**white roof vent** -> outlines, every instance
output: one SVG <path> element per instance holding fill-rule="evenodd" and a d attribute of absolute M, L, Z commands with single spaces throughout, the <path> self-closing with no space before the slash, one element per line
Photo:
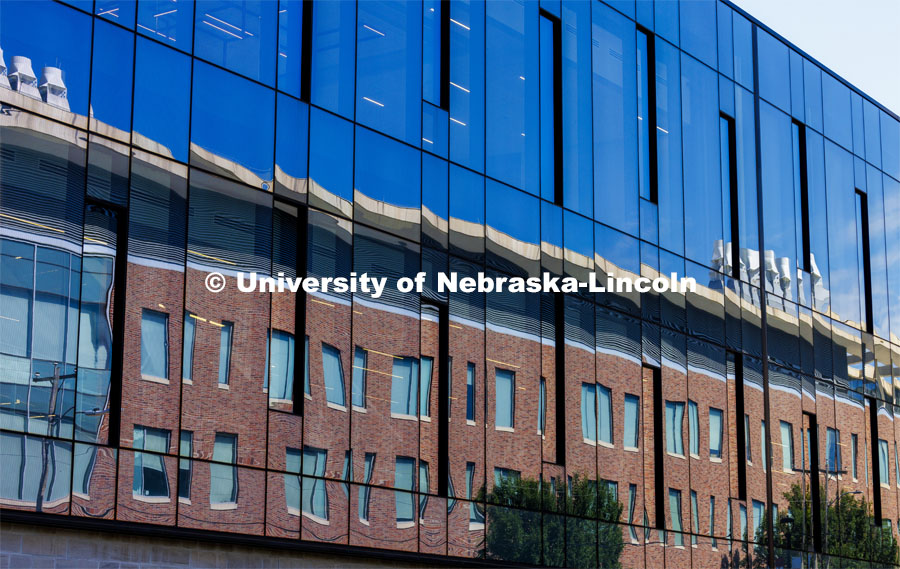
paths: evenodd
<path fill-rule="evenodd" d="M 33 71 L 30 58 L 22 56 L 13 56 L 11 60 L 10 73 L 9 71 L 8 78 L 12 89 L 31 97 L 40 100 L 41 96 L 38 90 L 36 77 Z"/>
<path fill-rule="evenodd" d="M 39 85 L 39 89 L 43 98 L 47 103 L 67 111 L 69 110 L 69 106 L 67 98 L 67 89 L 62 79 L 62 74 L 61 69 L 54 67 L 44 67 L 42 71 L 42 76 Z"/>
<path fill-rule="evenodd" d="M 7 75 L 7 69 L 3 55 L 3 51 L 0 47 L 0 86 L 10 88 L 9 81 Z"/>

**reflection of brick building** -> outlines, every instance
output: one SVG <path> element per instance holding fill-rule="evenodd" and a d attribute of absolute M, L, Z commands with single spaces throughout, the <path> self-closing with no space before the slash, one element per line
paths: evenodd
<path fill-rule="evenodd" d="M 100 6 L 91 14 L 58 3 L 43 6 L 59 34 L 36 28 L 35 42 L 7 23 L 36 8 L 4 5 L 0 58 L 0 222 L 0 421 L 3 515 L 19 527 L 45 523 L 273 547 L 434 563 L 625 567 L 797 566 L 808 553 L 825 562 L 891 564 L 900 534 L 900 427 L 897 422 L 896 244 L 900 229 L 890 214 L 900 202 L 900 129 L 896 116 L 838 80 L 727 3 L 560 3 L 378 3 L 243 3 L 147 14 L 147 3 Z M 451 270 L 466 276 L 607 275 L 624 277 L 683 274 L 698 280 L 696 292 L 579 294 L 446 293 L 436 290 L 434 273 Z M 381 299 L 361 293 L 238 291 L 239 272 L 268 277 L 384 276 L 391 280 Z M 135 544 L 131 561 L 199 565 L 171 551 L 153 558 Z M 125 54 L 127 89 L 107 72 L 113 43 Z M 397 292 L 395 282 L 423 271 L 429 274 L 423 294 Z M 807 160 L 774 160 L 770 150 L 795 142 Z M 707 104 L 696 85 L 719 85 L 719 105 Z M 225 290 L 210 292 L 206 278 L 223 274 Z M 856 239 L 861 257 L 843 258 L 846 242 Z M 121 92 L 132 105 L 110 105 L 109 92 Z M 855 227 L 854 235 L 833 234 L 826 225 Z M 854 197 L 860 221 L 844 218 Z M 795 221 L 776 213 L 796 203 Z M 836 548 L 851 533 L 860 547 Z M 630 84 L 657 86 L 639 97 Z M 865 512 L 853 521 L 841 503 Z"/>

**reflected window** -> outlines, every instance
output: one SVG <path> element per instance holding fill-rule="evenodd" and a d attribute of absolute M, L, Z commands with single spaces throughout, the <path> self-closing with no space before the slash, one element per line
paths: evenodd
<path fill-rule="evenodd" d="M 475 421 L 475 364 L 468 361 L 467 365 L 466 388 L 466 417 L 467 421 Z"/>
<path fill-rule="evenodd" d="M 191 381 L 194 355 L 194 349 L 196 330 L 196 316 L 186 310 L 184 319 L 183 342 L 182 376 L 183 380 Z"/>
<path fill-rule="evenodd" d="M 768 454 L 767 447 L 768 447 L 766 437 L 766 425 L 765 420 L 761 420 L 761 440 L 760 446 L 761 466 L 763 471 L 766 471 L 767 467 Z"/>
<path fill-rule="evenodd" d="M 329 404 L 337 405 L 342 408 L 346 406 L 345 399 L 345 394 L 344 377 L 340 350 L 323 342 L 322 347 L 323 371 L 324 381 L 326 393 L 326 399 Z"/>
<path fill-rule="evenodd" d="M 391 397 L 391 415 L 416 417 L 417 395 L 418 361 L 411 357 L 393 358 Z"/>
<path fill-rule="evenodd" d="M 766 531 L 762 526 L 763 519 L 765 512 L 765 505 L 762 501 L 752 500 L 753 514 L 753 534 L 746 537 L 750 540 L 757 541 L 761 543 L 765 543 L 765 538 L 760 534 L 760 530 Z"/>
<path fill-rule="evenodd" d="M 365 485 L 359 488 L 358 505 L 358 514 L 360 521 L 367 524 L 369 519 L 369 508 L 371 488 L 370 487 L 374 470 L 374 462 L 376 457 L 376 453 L 366 453 L 364 463 L 364 477 L 363 481 Z"/>
<path fill-rule="evenodd" d="M 711 537 L 711 547 L 716 550 L 717 546 L 716 534 L 715 525 L 715 496 L 711 495 L 709 505 L 709 531 L 708 533 Z"/>
<path fill-rule="evenodd" d="M 537 431 L 539 435 L 545 433 L 546 423 L 546 382 L 545 378 L 541 377 L 539 387 L 538 417 L 538 427 Z"/>
<path fill-rule="evenodd" d="M 584 442 L 595 443 L 597 439 L 596 388 L 595 384 L 582 383 L 581 390 L 581 414 L 582 434 Z"/>
<path fill-rule="evenodd" d="M 495 427 L 503 429 L 514 429 L 515 393 L 515 376 L 514 372 L 497 368 L 495 376 L 495 390 L 496 394 L 495 411 Z"/>
<path fill-rule="evenodd" d="M 627 506 L 628 516 L 629 534 L 631 543 L 636 544 L 638 543 L 638 536 L 637 529 L 634 524 L 637 498 L 637 484 L 629 484 L 628 502 Z"/>
<path fill-rule="evenodd" d="M 895 478 L 898 488 L 900 488 L 900 457 L 898 457 L 897 445 L 895 445 Z"/>
<path fill-rule="evenodd" d="M 152 454 L 136 452 L 134 458 L 133 495 L 136 499 L 145 498 L 169 498 L 169 487 L 163 454 L 168 453 L 170 430 L 152 428 L 135 425 L 133 434 L 134 446 L 135 450 L 143 450 L 160 454 Z"/>
<path fill-rule="evenodd" d="M 231 322 L 223 321 L 220 326 L 219 364 L 218 373 L 218 383 L 221 385 L 228 385 L 230 378 L 231 357 L 232 345 L 232 340 L 234 324 Z"/>
<path fill-rule="evenodd" d="M 267 361 L 264 382 L 264 389 L 268 389 L 269 400 L 277 400 L 292 401 L 294 370 L 294 336 L 288 332 L 272 329 L 267 352 Z"/>
<path fill-rule="evenodd" d="M 180 434 L 179 447 L 178 493 L 179 499 L 190 501 L 192 474 L 192 462 L 190 459 L 193 453 L 193 432 L 188 430 L 181 430 Z"/>
<path fill-rule="evenodd" d="M 695 401 L 688 401 L 688 435 L 690 438 L 690 450 L 691 456 L 700 456 L 700 412 Z"/>
<path fill-rule="evenodd" d="M 148 309 L 142 309 L 141 326 L 141 373 L 144 378 L 168 379 L 168 314 Z"/>
<path fill-rule="evenodd" d="M 238 474 L 236 465 L 237 453 L 237 435 L 217 432 L 215 436 L 213 455 L 212 459 L 215 463 L 210 463 L 210 508 L 215 509 L 217 505 L 236 504 L 238 495 Z"/>
<path fill-rule="evenodd" d="M 309 373 L 309 337 L 306 335 L 304 345 L 304 393 L 307 397 L 311 395 Z"/>
<path fill-rule="evenodd" d="M 472 500 L 476 492 L 475 477 L 476 464 L 473 462 L 466 462 L 466 498 Z M 483 514 L 475 502 L 469 502 L 469 524 L 483 524 L 485 519 Z"/>
<path fill-rule="evenodd" d="M 838 430 L 828 427 L 830 428 L 826 428 L 826 439 L 827 457 L 826 470 L 830 473 L 836 473 L 841 470 L 840 443 L 840 435 Z"/>
<path fill-rule="evenodd" d="M 422 356 L 420 364 L 420 395 L 419 412 L 422 417 L 430 417 L 430 404 L 433 364 L 433 357 Z"/>
<path fill-rule="evenodd" d="M 672 529 L 674 533 L 674 544 L 680 547 L 684 545 L 684 538 L 682 533 L 683 529 L 682 516 L 681 491 L 676 489 L 670 488 L 668 492 Z"/>
<path fill-rule="evenodd" d="M 418 476 L 420 498 L 419 499 L 419 518 L 424 520 L 428 501 L 429 479 L 429 466 L 427 462 L 420 460 L 419 463 L 419 469 Z"/>
<path fill-rule="evenodd" d="M 352 405 L 361 409 L 366 408 L 366 392 L 367 370 L 367 351 L 359 346 L 356 346 L 354 350 L 354 357 L 352 379 Z"/>
<path fill-rule="evenodd" d="M 414 516 L 413 496 L 410 492 L 415 489 L 415 458 L 400 456 L 396 457 L 395 468 L 394 487 L 400 490 L 406 490 L 407 492 L 394 491 L 396 520 L 397 524 L 408 524 L 413 522 Z"/>
<path fill-rule="evenodd" d="M 511 484 L 519 481 L 521 477 L 521 473 L 519 471 L 511 469 L 499 467 L 494 467 L 494 480 L 495 486 L 502 486 L 506 484 Z"/>
<path fill-rule="evenodd" d="M 858 479 L 858 434 L 851 434 L 851 471 L 852 477 L 854 481 Z"/>
<path fill-rule="evenodd" d="M 698 503 L 697 492 L 692 489 L 690 493 L 691 505 L 691 520 L 692 524 L 691 531 L 691 545 L 696 546 L 698 542 L 697 533 L 699 530 L 699 524 Z"/>
<path fill-rule="evenodd" d="M 310 516 L 315 519 L 328 521 L 329 516 L 328 499 L 326 489 L 326 484 L 323 479 L 325 472 L 327 456 L 327 450 L 307 446 L 303 446 L 302 472 L 304 476 L 302 483 L 302 511 L 304 515 Z"/>
<path fill-rule="evenodd" d="M 684 402 L 675 402 L 666 400 L 665 404 L 666 416 L 666 449 L 669 454 L 684 455 L 683 442 L 683 426 Z"/>
<path fill-rule="evenodd" d="M 612 445 L 612 436 L 613 431 L 612 422 L 612 411 L 611 390 L 605 386 L 597 385 L 598 411 L 598 440 L 608 445 Z"/>
<path fill-rule="evenodd" d="M 629 449 L 638 449 L 640 421 L 640 397 L 630 394 L 625 394 L 623 441 L 624 448 Z"/>
<path fill-rule="evenodd" d="M 794 464 L 793 432 L 791 423 L 790 423 L 781 420 L 780 425 L 782 456 L 782 469 L 786 472 L 792 472 Z"/>
<path fill-rule="evenodd" d="M 302 453 L 300 449 L 288 447 L 285 448 L 285 468 L 287 473 L 283 474 L 284 488 L 287 511 L 295 515 L 299 514 L 299 507 L 301 499 L 301 480 L 298 474 L 301 470 Z"/>
<path fill-rule="evenodd" d="M 344 460 L 342 471 L 341 479 L 345 481 L 350 481 L 353 477 L 353 471 L 352 450 L 346 450 Z M 349 498 L 349 484 L 345 483 L 341 485 L 344 493 L 347 498 Z"/>
<path fill-rule="evenodd" d="M 889 468 L 889 445 L 887 441 L 882 439 L 878 439 L 879 457 L 879 483 L 884 486 L 890 487 Z"/>
<path fill-rule="evenodd" d="M 722 455 L 723 412 L 722 410 L 710 407 L 709 410 L 709 434 L 710 458 L 721 459 Z"/>
<path fill-rule="evenodd" d="M 138 32 L 183 51 L 190 51 L 192 43 L 194 7 L 193 2 L 177 2 L 170 0 L 140 0 L 138 4 L 137 27 Z"/>
<path fill-rule="evenodd" d="M 275 56 L 277 37 L 277 3 L 263 0 L 206 0 L 196 6 L 194 50 L 196 56 L 271 86 L 275 83 Z"/>

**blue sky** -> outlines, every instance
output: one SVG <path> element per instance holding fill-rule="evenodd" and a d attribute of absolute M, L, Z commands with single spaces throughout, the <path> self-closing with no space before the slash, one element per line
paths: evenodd
<path fill-rule="evenodd" d="M 737 5 L 895 113 L 900 115 L 900 0 L 732 0 Z"/>

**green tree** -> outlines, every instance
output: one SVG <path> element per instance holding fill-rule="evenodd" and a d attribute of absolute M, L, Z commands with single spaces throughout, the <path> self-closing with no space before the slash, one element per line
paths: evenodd
<path fill-rule="evenodd" d="M 624 545 L 621 527 L 615 524 L 622 514 L 622 505 L 607 487 L 577 475 L 572 479 L 568 489 L 557 492 L 549 485 L 534 479 L 506 478 L 485 496 L 488 505 L 485 544 L 486 556 L 491 559 L 552 566 L 617 568 Z"/>
<path fill-rule="evenodd" d="M 826 555 L 843 557 L 841 567 L 868 567 L 870 562 L 883 565 L 892 565 L 897 562 L 898 556 L 897 544 L 890 529 L 877 524 L 869 509 L 868 503 L 852 494 L 844 493 L 828 501 L 823 497 L 820 502 L 823 530 L 823 548 Z M 788 504 L 787 511 L 782 513 L 773 526 L 777 566 L 793 569 L 795 565 L 790 551 L 812 550 L 812 509 L 809 497 L 804 500 L 804 495 L 799 484 L 795 484 L 783 495 Z M 753 566 L 765 567 L 767 559 L 766 532 L 768 520 L 764 519 L 757 532 Z M 835 567 L 827 558 L 820 567 Z"/>

